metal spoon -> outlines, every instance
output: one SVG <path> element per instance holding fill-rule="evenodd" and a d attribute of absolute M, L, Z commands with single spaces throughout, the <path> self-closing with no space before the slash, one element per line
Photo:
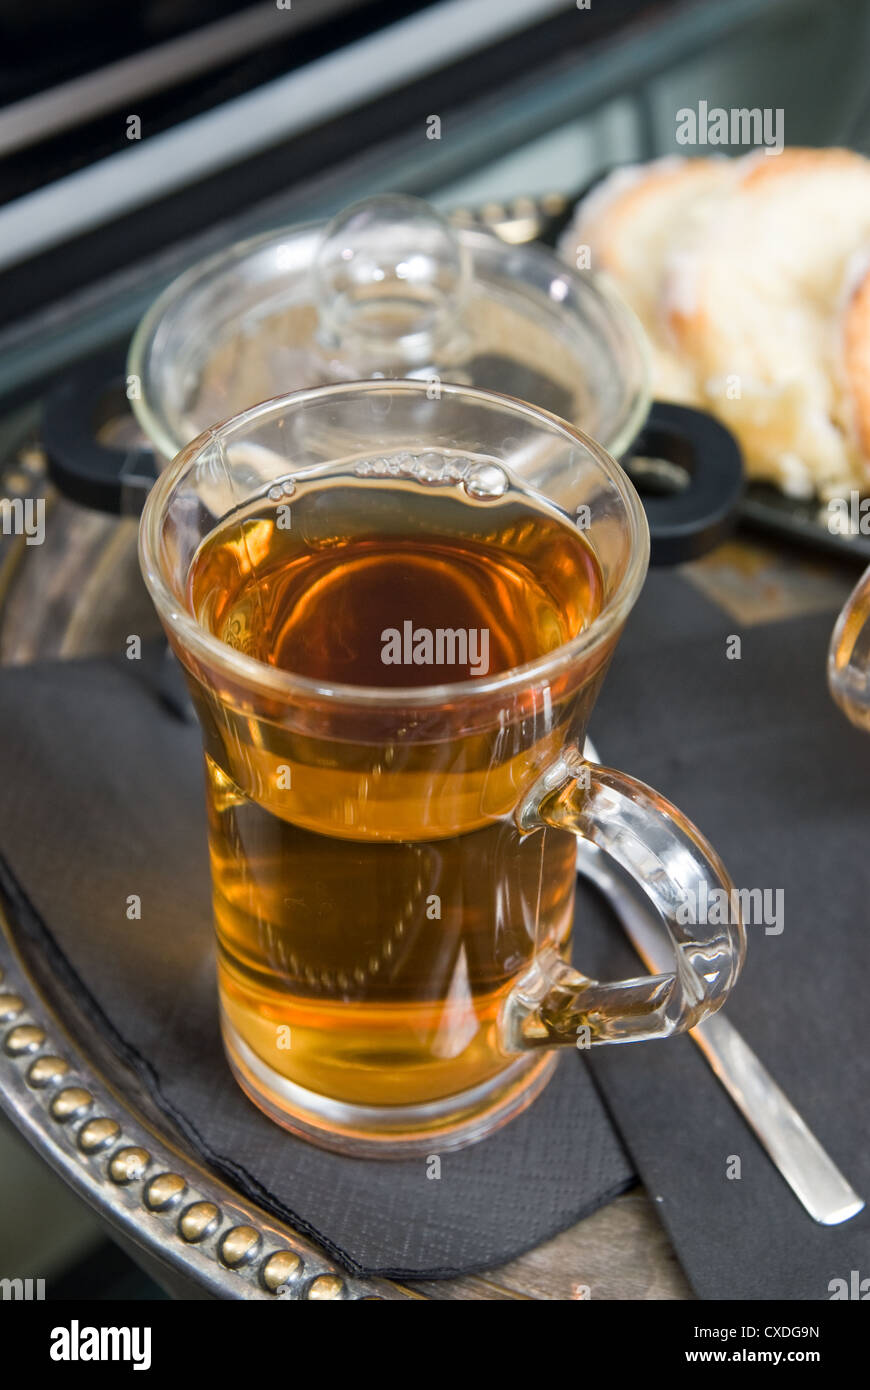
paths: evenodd
<path fill-rule="evenodd" d="M 814 1220 L 825 1225 L 841 1224 L 860 1213 L 866 1202 L 856 1193 L 763 1065 L 722 1013 L 716 1013 L 689 1031 L 708 1063 L 790 1187 Z M 610 901 L 639 956 L 653 973 L 669 972 L 673 965 L 673 953 L 658 915 L 644 907 L 618 875 L 605 854 L 589 841 L 577 838 L 577 867 Z M 593 745 L 587 740 L 584 754 L 591 763 L 599 760 Z"/>

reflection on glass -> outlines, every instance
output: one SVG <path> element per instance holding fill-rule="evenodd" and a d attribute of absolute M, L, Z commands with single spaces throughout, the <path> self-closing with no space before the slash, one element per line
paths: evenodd
<path fill-rule="evenodd" d="M 870 732 L 870 567 L 868 567 L 844 607 L 834 628 L 828 658 L 828 681 L 832 696 L 854 725 Z"/>

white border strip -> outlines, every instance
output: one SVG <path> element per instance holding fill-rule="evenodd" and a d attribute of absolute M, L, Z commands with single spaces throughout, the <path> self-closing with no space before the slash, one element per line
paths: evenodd
<path fill-rule="evenodd" d="M 445 0 L 437 5 L 189 121 L 176 128 L 124 149 L 92 166 L 65 177 L 0 209 L 0 267 L 9 266 L 191 183 L 394 88 L 560 11 L 576 8 L 574 0 Z"/>
<path fill-rule="evenodd" d="M 278 10 L 274 0 L 270 0 L 178 37 L 18 101 L 0 111 L 0 156 L 28 147 L 53 134 L 81 124 L 121 105 L 163 90 L 259 48 L 274 37 L 278 42 L 354 5 L 355 0 L 299 0 L 291 12 Z"/>

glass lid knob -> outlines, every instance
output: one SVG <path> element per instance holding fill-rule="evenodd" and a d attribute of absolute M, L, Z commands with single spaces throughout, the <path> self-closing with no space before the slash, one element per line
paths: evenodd
<path fill-rule="evenodd" d="M 435 367 L 439 361 L 455 358 L 462 335 L 462 322 L 471 280 L 468 253 L 446 220 L 425 201 L 405 195 L 380 195 L 357 202 L 337 215 L 325 228 L 312 269 L 320 346 L 337 356 L 335 367 L 361 376 L 404 375 Z"/>

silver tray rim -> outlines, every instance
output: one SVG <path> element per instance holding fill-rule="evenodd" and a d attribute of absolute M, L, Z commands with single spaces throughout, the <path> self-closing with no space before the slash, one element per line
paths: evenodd
<path fill-rule="evenodd" d="M 12 917 L 5 905 L 0 908 L 0 1107 L 29 1143 L 80 1198 L 89 1204 L 121 1237 L 182 1279 L 194 1279 L 205 1298 L 238 1300 L 343 1301 L 408 1301 L 427 1297 L 389 1279 L 354 1277 L 311 1241 L 212 1174 L 165 1133 L 139 1115 L 77 1041 L 45 997 L 17 947 Z"/>

